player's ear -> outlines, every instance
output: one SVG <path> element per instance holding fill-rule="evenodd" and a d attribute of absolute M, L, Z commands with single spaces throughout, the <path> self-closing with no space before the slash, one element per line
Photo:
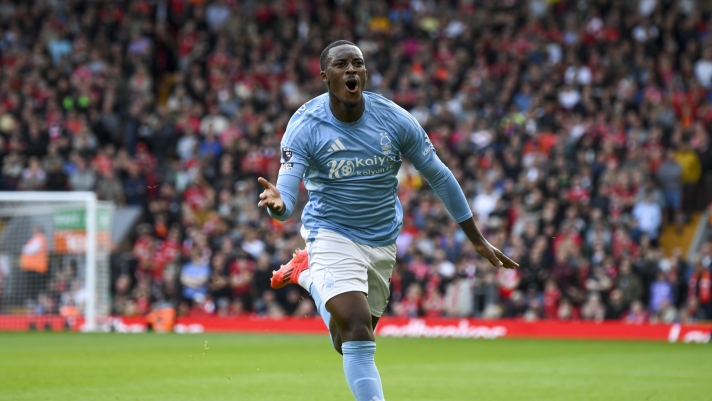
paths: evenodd
<path fill-rule="evenodd" d="M 329 83 L 329 79 L 325 71 L 321 71 L 320 74 L 322 80 L 327 86 Z"/>
<path fill-rule="evenodd" d="M 365 69 L 365 81 L 368 81 L 368 71 L 369 70 Z"/>

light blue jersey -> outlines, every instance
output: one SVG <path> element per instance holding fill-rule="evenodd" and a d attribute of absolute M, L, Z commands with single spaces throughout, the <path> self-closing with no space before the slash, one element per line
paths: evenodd
<path fill-rule="evenodd" d="M 409 113 L 394 103 L 378 94 L 363 92 L 365 111 L 357 122 L 345 123 L 338 120 L 331 113 L 328 93 L 308 101 L 291 118 L 281 144 L 281 166 L 277 186 L 285 205 L 285 212 L 281 215 L 270 214 L 278 220 L 286 220 L 291 216 L 302 178 L 309 193 L 309 201 L 302 214 L 302 226 L 310 233 L 306 240 L 314 238 L 320 228 L 332 230 L 358 243 L 374 246 L 394 244 L 401 228 L 403 213 L 401 204 L 397 196 L 397 176 L 403 155 L 424 175 L 458 223 L 473 217 L 465 197 L 451 172 L 440 161 L 431 142 L 423 129 Z"/>

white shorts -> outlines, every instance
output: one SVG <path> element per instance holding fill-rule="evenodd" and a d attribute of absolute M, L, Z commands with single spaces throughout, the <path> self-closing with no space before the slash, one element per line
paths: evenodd
<path fill-rule="evenodd" d="M 312 281 L 324 304 L 337 295 L 348 292 L 356 291 L 366 293 L 372 316 L 380 317 L 387 306 L 390 293 L 389 286 L 393 268 L 396 258 L 396 244 L 384 246 L 370 246 L 357 243 L 331 230 L 320 229 L 312 241 L 307 241 L 307 248 L 309 255 L 309 269 Z M 302 228 L 301 232 L 306 241 L 308 232 Z"/>

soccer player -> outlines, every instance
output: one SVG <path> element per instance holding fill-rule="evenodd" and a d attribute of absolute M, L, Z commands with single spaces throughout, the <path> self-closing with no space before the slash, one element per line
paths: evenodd
<path fill-rule="evenodd" d="M 276 186 L 262 178 L 257 179 L 264 189 L 260 196 L 259 207 L 267 207 L 269 214 L 282 222 L 291 216 L 302 179 L 309 194 L 309 200 L 303 212 L 301 233 L 307 245 L 305 250 L 298 251 L 290 262 L 273 275 L 271 285 L 280 288 L 290 283 L 298 284 L 309 291 L 330 333 L 333 346 L 343 357 L 344 372 L 351 391 L 357 401 L 385 401 L 381 381 L 374 359 L 376 347 L 374 329 L 388 302 L 389 284 L 396 255 L 396 240 L 402 226 L 403 211 L 397 195 L 397 175 L 403 154 L 428 181 L 479 253 L 495 266 L 515 269 L 518 265 L 489 243 L 477 228 L 465 196 L 451 172 L 439 159 L 425 131 L 409 113 L 384 97 L 363 90 L 369 76 L 362 53 L 352 42 L 342 40 L 329 44 L 321 54 L 321 78 L 329 92 L 309 101 L 297 110 L 289 122 L 281 144 L 281 166 Z"/>

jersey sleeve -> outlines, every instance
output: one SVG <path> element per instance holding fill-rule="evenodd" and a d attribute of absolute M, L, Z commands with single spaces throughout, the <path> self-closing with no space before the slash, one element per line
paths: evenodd
<path fill-rule="evenodd" d="M 402 152 L 411 162 L 419 170 L 423 169 L 432 163 L 437 159 L 434 147 L 427 134 L 414 117 L 403 109 L 402 120 L 400 124 L 403 129 L 402 144 Z"/>
<path fill-rule="evenodd" d="M 402 147 L 404 154 L 424 177 L 442 201 L 450 214 L 459 224 L 473 216 L 466 198 L 458 182 L 452 173 L 437 156 L 433 145 L 426 133 L 417 121 L 405 111 L 406 115 L 402 124 L 404 131 Z"/>
<path fill-rule="evenodd" d="M 281 221 L 287 220 L 293 213 L 301 181 L 305 171 L 309 164 L 311 152 L 309 140 L 309 130 L 308 125 L 290 122 L 280 145 L 280 161 L 281 165 L 276 186 L 285 205 L 285 211 L 281 214 L 272 213 L 268 208 L 268 213 L 274 218 Z"/>
<path fill-rule="evenodd" d="M 471 218 L 473 215 L 466 198 L 458 182 L 452 173 L 442 162 L 436 155 L 434 161 L 419 171 L 426 179 L 441 200 L 452 217 L 459 223 Z"/>

